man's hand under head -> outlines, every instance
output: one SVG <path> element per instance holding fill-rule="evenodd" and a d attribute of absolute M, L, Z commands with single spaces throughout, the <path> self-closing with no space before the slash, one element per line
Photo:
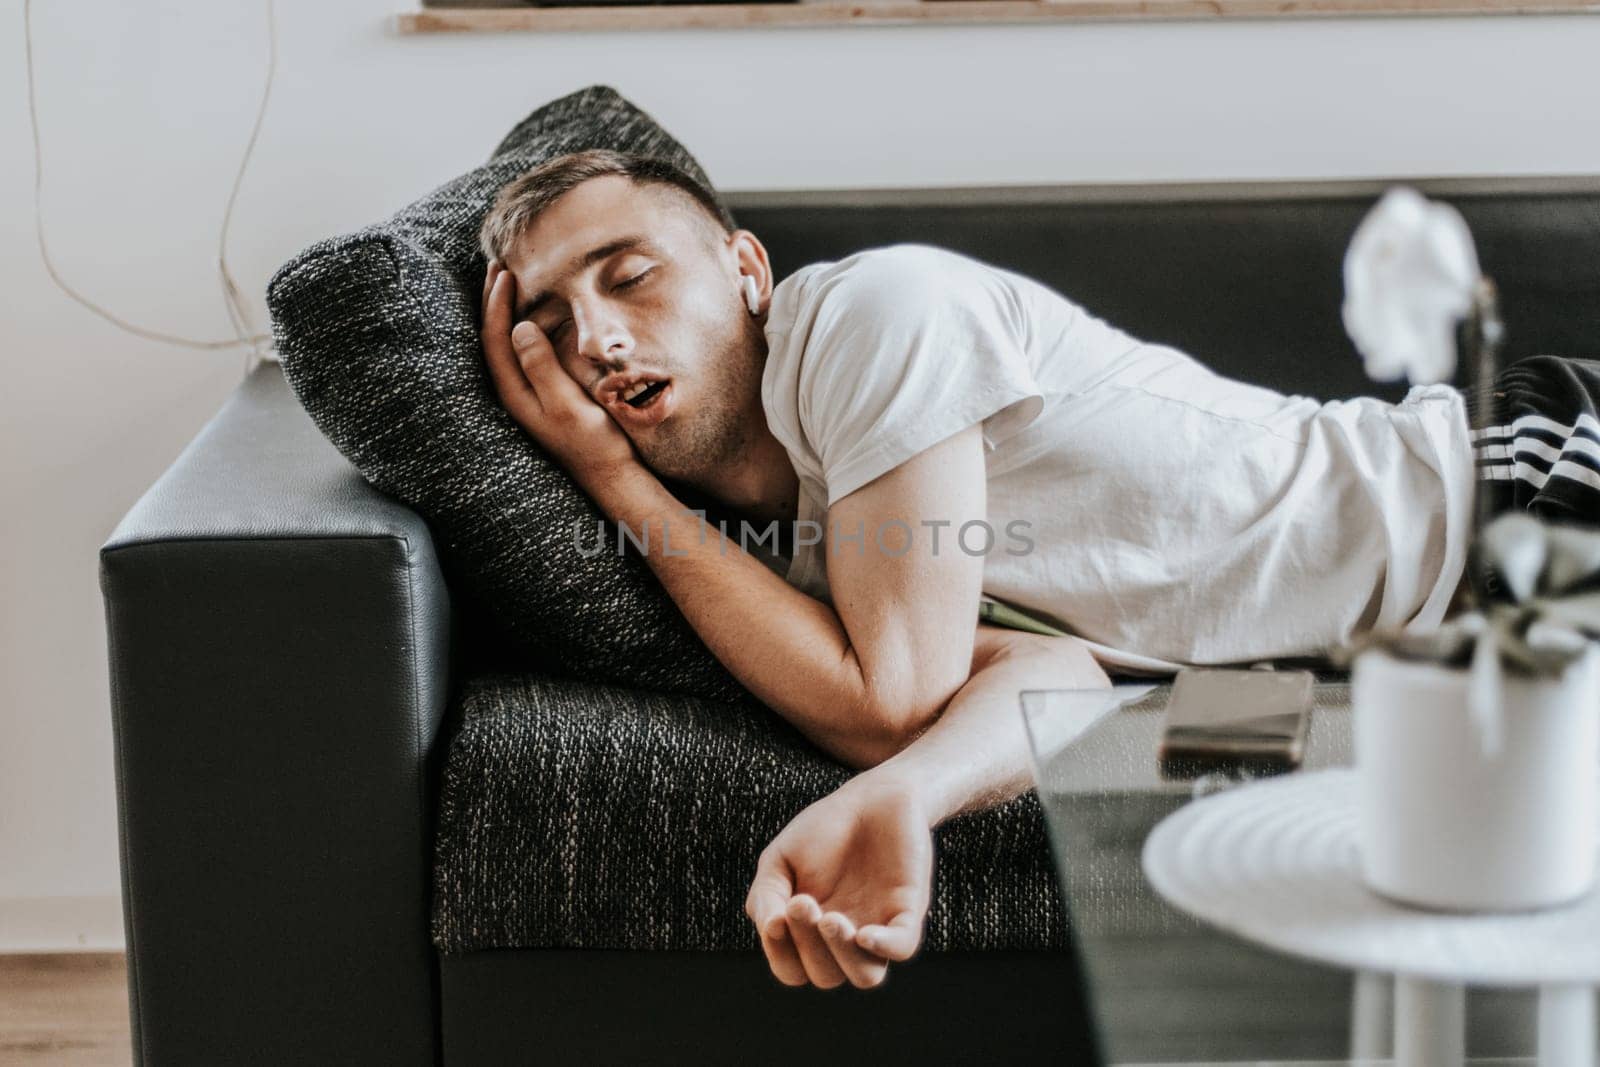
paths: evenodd
<path fill-rule="evenodd" d="M 578 483 L 593 495 L 594 485 L 629 467 L 642 467 L 630 440 L 602 406 L 589 396 L 560 364 L 551 343 L 531 320 L 512 324 L 516 295 L 516 278 L 496 260 L 489 263 L 484 286 L 482 342 L 487 363 L 499 400 L 516 422 L 569 471 Z"/>

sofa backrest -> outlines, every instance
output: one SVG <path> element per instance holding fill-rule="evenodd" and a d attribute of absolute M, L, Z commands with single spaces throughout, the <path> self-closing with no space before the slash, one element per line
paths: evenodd
<path fill-rule="evenodd" d="M 1364 394 L 1399 399 L 1408 385 L 1369 382 L 1340 322 L 1342 261 L 1351 233 L 1385 186 L 1382 182 L 1091 187 L 1056 186 L 928 189 L 761 191 L 726 194 L 738 223 L 762 239 L 780 279 L 806 263 L 835 259 L 864 248 L 910 240 L 940 245 L 1034 277 L 1136 336 L 1181 347 L 1222 374 L 1325 400 Z M 1499 285 L 1507 328 L 1507 361 L 1543 352 L 1600 359 L 1600 177 L 1591 178 L 1451 180 L 1409 183 L 1460 208 L 1473 230 L 1483 268 Z"/>

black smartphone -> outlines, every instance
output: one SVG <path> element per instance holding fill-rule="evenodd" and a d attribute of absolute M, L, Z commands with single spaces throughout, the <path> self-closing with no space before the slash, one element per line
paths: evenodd
<path fill-rule="evenodd" d="M 1159 753 L 1160 771 L 1167 778 L 1190 778 L 1218 771 L 1241 771 L 1253 774 L 1274 774 L 1292 770 L 1302 763 L 1311 717 L 1314 675 L 1306 670 L 1195 668 L 1179 671 L 1170 694 Z"/>

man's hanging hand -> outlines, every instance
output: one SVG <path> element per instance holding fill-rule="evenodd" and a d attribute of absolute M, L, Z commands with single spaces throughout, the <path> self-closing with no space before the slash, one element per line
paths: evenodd
<path fill-rule="evenodd" d="M 762 852 L 746 903 L 746 912 L 758 931 L 770 969 L 779 981 L 792 986 L 811 984 L 827 990 L 848 982 L 858 988 L 870 988 L 884 982 L 889 963 L 908 960 L 918 951 L 931 892 L 933 849 L 929 817 L 910 790 L 883 787 L 859 777 L 800 812 Z"/>

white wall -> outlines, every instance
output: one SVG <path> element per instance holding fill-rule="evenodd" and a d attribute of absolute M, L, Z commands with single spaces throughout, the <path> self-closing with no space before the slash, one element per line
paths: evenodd
<path fill-rule="evenodd" d="M 385 19 L 408 0 L 280 0 L 281 62 L 275 99 L 237 214 L 233 244 L 236 275 L 254 297 L 277 265 L 310 240 L 376 219 L 482 158 L 513 122 L 539 103 L 596 81 L 613 84 L 689 144 L 721 188 L 1372 176 L 1600 173 L 1595 107 L 1600 101 L 1600 20 L 1592 17 L 874 28 L 398 38 Z M 190 352 L 129 337 L 84 312 L 50 286 L 34 251 L 19 6 L 0 20 L 0 306 L 0 937 L 0 948 L 116 945 L 120 927 L 110 727 L 96 550 L 118 519 L 216 407 L 240 375 L 240 357 Z M 42 3 L 35 22 L 50 227 L 59 263 L 73 282 L 122 314 L 154 327 L 208 337 L 227 332 L 211 265 L 221 209 L 259 88 L 265 49 L 261 0 L 80 1 L 67 7 Z"/>

